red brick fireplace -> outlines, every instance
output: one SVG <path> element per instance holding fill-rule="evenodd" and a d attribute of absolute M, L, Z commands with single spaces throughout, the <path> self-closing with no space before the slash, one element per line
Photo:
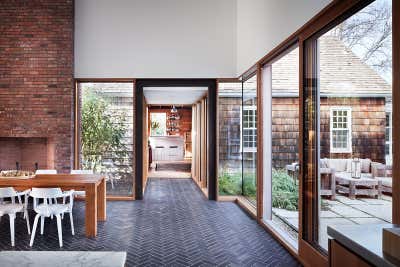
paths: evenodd
<path fill-rule="evenodd" d="M 15 0 L 13 1 L 0 1 L 0 26 L 1 30 L 0 39 L 0 169 L 10 168 L 15 169 L 17 160 L 23 169 L 34 169 L 34 165 L 37 161 L 39 168 L 54 168 L 61 172 L 68 172 L 73 162 L 73 94 L 74 90 L 73 71 L 73 0 Z"/>
<path fill-rule="evenodd" d="M 0 137 L 0 170 L 4 170 L 17 169 L 34 171 L 36 168 L 41 169 L 54 169 L 55 145 L 50 139 L 37 137 L 27 138 L 6 138 Z"/>

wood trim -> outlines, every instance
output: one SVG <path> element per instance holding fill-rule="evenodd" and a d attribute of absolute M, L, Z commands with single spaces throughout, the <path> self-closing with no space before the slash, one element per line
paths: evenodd
<path fill-rule="evenodd" d="M 257 66 L 256 80 L 257 78 L 257 87 L 256 91 L 257 99 L 257 154 L 257 165 L 256 163 L 257 168 L 256 172 L 257 176 L 256 178 L 257 182 L 256 194 L 257 216 L 257 220 L 261 220 L 263 216 L 263 168 L 262 169 L 263 163 L 263 105 L 262 82 L 262 67 L 260 63 Z"/>
<path fill-rule="evenodd" d="M 295 248 L 289 243 L 271 226 L 263 221 L 260 221 L 260 225 L 270 234 L 282 245 L 285 249 L 303 265 L 305 265 L 305 264 L 301 258 L 299 256 L 297 249 Z"/>
<path fill-rule="evenodd" d="M 106 197 L 107 201 L 131 201 L 135 200 L 135 198 L 132 194 L 132 196 L 117 196 L 111 195 Z"/>
<path fill-rule="evenodd" d="M 328 266 L 328 258 L 327 256 L 322 254 L 303 239 L 299 239 L 299 256 L 302 261 L 302 264 L 306 266 Z"/>
<path fill-rule="evenodd" d="M 302 41 L 298 43 L 299 49 L 299 78 L 298 76 L 299 82 L 299 100 L 298 98 L 299 104 L 299 137 L 298 141 L 299 153 L 299 165 L 300 167 L 298 175 L 299 183 L 299 190 L 298 209 L 299 219 L 298 232 L 299 242 L 303 237 L 303 232 L 304 210 L 308 208 L 304 206 L 304 199 L 302 198 L 306 197 L 304 190 L 304 173 L 303 171 L 305 167 L 303 157 L 303 151 L 304 147 L 303 145 L 304 135 L 304 131 L 303 126 L 304 120 L 303 116 L 304 112 L 304 105 L 303 107 L 304 99 L 303 83 L 304 63 L 304 42 Z M 300 241 L 298 246 L 300 249 Z"/>
<path fill-rule="evenodd" d="M 218 78 L 217 81 L 217 83 L 239 83 L 242 81 L 238 78 Z"/>
<path fill-rule="evenodd" d="M 399 135 L 400 131 L 400 11 L 400 0 L 392 0 L 392 21 L 393 25 L 392 36 L 393 51 L 392 54 L 392 70 L 393 88 L 392 105 L 393 109 L 392 114 L 393 127 L 392 132 L 397 134 L 393 134 L 393 173 L 392 204 L 392 222 L 395 224 L 400 224 L 400 139 Z"/>
<path fill-rule="evenodd" d="M 251 217 L 255 220 L 257 220 L 257 213 L 256 209 L 253 205 L 246 197 L 242 196 L 238 196 L 236 200 L 236 202 L 239 206 L 241 208 Z"/>
<path fill-rule="evenodd" d="M 79 95 L 80 97 L 79 83 L 102 82 L 113 83 L 133 83 L 132 91 L 133 89 L 133 95 L 135 98 L 135 85 L 136 79 L 122 79 L 118 78 L 114 79 L 94 78 L 92 79 L 74 79 L 75 88 L 74 93 L 74 134 L 73 161 L 73 165 L 76 170 L 80 168 L 79 160 L 80 146 L 80 109 L 81 111 Z M 133 105 L 133 117 L 136 117 L 135 110 L 135 105 Z M 133 175 L 133 187 L 135 187 L 134 172 Z M 117 196 L 107 196 L 107 199 L 112 198 Z M 128 198 L 134 198 L 135 193 L 133 189 L 133 197 Z M 118 196 L 123 198 L 125 196 Z M 135 165 L 135 162 L 131 163 Z M 135 150 L 135 147 L 132 148 Z M 135 141 L 135 139 L 132 140 Z"/>
<path fill-rule="evenodd" d="M 79 98 L 79 94 L 78 81 L 75 80 L 74 83 L 75 88 L 74 89 L 74 146 L 73 150 L 74 156 L 73 154 L 74 161 L 73 163 L 74 169 L 79 169 L 79 161 L 80 141 L 80 111 Z"/>

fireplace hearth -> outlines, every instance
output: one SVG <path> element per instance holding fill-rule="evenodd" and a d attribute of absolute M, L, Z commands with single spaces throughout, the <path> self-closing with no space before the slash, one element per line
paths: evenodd
<path fill-rule="evenodd" d="M 54 145 L 49 138 L 43 137 L 0 137 L 0 170 L 14 170 L 12 169 L 21 170 L 34 171 L 39 168 L 42 169 L 54 169 Z"/>

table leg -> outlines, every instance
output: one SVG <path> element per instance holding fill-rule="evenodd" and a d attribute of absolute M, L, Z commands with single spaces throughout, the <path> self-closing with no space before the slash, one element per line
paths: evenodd
<path fill-rule="evenodd" d="M 380 199 L 382 198 L 382 190 L 383 192 L 382 185 L 382 181 L 379 180 L 378 183 L 377 187 L 378 193 L 378 194 L 377 198 Z"/>
<path fill-rule="evenodd" d="M 350 181 L 349 186 L 349 198 L 351 199 L 355 199 L 355 192 L 356 190 L 354 181 Z"/>
<path fill-rule="evenodd" d="M 106 219 L 106 184 L 105 179 L 102 179 L 101 183 L 98 185 L 97 194 L 97 206 L 98 220 L 101 221 L 105 221 Z"/>
<path fill-rule="evenodd" d="M 85 218 L 86 236 L 89 237 L 96 237 L 97 233 L 97 189 L 96 185 L 90 185 L 86 186 L 86 213 Z"/>

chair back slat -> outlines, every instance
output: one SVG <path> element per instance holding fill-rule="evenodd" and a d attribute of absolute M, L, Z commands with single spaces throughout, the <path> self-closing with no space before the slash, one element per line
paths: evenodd
<path fill-rule="evenodd" d="M 36 170 L 35 174 L 57 174 L 57 170 L 52 169 L 46 170 L 39 169 L 37 170 Z"/>
<path fill-rule="evenodd" d="M 30 191 L 30 196 L 34 198 L 42 199 L 55 198 L 62 197 L 63 195 L 61 188 L 32 188 L 31 193 Z"/>
<path fill-rule="evenodd" d="M 17 193 L 13 187 L 6 187 L 4 188 L 0 188 L 0 198 L 12 198 L 17 196 Z"/>

